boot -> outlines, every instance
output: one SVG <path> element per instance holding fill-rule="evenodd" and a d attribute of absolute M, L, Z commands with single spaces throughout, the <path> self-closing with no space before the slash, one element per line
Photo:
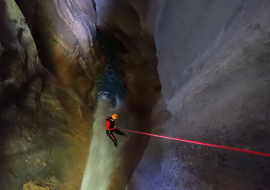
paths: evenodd
<path fill-rule="evenodd" d="M 118 145 L 116 141 L 114 141 L 114 145 L 117 149 L 118 147 Z"/>

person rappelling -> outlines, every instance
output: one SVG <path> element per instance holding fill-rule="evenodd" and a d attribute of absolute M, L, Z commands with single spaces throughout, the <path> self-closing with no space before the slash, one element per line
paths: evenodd
<path fill-rule="evenodd" d="M 106 133 L 109 138 L 114 142 L 114 146 L 117 147 L 118 145 L 117 146 L 117 141 L 113 133 L 127 137 L 127 135 L 122 132 L 118 129 L 116 128 L 115 121 L 118 117 L 118 115 L 117 114 L 113 114 L 111 117 L 107 117 L 106 120 L 105 125 L 106 129 Z"/>

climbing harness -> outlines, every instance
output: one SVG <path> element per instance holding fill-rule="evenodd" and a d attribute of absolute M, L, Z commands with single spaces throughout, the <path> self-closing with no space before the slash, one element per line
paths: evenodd
<path fill-rule="evenodd" d="M 168 139 L 184 142 L 195 144 L 202 145 L 206 146 L 219 148 L 231 150 L 242 152 L 253 154 L 265 156 L 270 157 L 270 154 L 268 153 L 259 152 L 248 150 L 236 148 L 224 146 L 212 144 L 199 142 L 195 141 L 187 140 L 183 139 L 175 138 L 164 136 L 141 132 L 128 130 L 124 129 L 121 129 L 121 130 L 129 132 L 141 134 L 151 136 L 163 138 Z"/>

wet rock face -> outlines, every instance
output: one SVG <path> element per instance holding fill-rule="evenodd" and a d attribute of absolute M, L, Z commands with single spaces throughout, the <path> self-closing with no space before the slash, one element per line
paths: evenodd
<path fill-rule="evenodd" d="M 23 185 L 31 181 L 38 186 L 24 186 L 29 189 L 47 187 L 51 189 L 79 189 L 88 155 L 89 145 L 91 135 L 92 111 L 87 105 L 89 101 L 92 105 L 91 97 L 93 78 L 102 67 L 102 64 L 95 65 L 99 60 L 99 55 L 92 50 L 94 46 L 91 38 L 88 44 L 93 45 L 87 51 L 93 65 L 91 73 L 86 63 L 87 58 L 78 52 L 87 43 L 83 44 L 76 42 L 76 35 L 70 32 L 61 35 L 67 38 L 63 40 L 59 32 L 51 28 L 52 24 L 48 24 L 45 19 L 43 24 L 49 28 L 39 26 L 40 31 L 33 26 L 38 24 L 27 21 L 32 13 L 31 2 L 28 6 L 30 10 L 25 18 L 14 1 L 0 1 L 0 25 L 1 29 L 0 36 L 0 134 L 0 157 L 1 161 L 0 182 L 2 190 L 22 189 Z M 35 20 L 39 15 L 33 13 L 31 21 Z M 52 11 L 52 15 L 47 16 L 55 16 L 56 11 Z M 43 11 L 51 11 L 44 7 Z M 58 39 L 63 41 L 55 43 Z M 65 35 L 71 35 L 70 39 Z M 41 44 L 39 40 L 45 40 Z M 42 22 L 41 18 L 36 19 Z"/>
<path fill-rule="evenodd" d="M 26 21 L 31 30 L 43 65 L 63 84 L 74 89 L 80 101 L 85 102 L 91 106 L 93 98 L 92 91 L 94 87 L 94 78 L 103 70 L 105 63 L 101 61 L 101 55 L 95 42 L 96 28 L 94 24 L 96 21 L 96 16 L 91 1 L 83 0 L 69 1 L 71 0 L 59 1 L 56 0 L 42 1 L 37 2 L 24 0 L 26 1 L 16 1 L 23 14 L 25 15 Z"/>

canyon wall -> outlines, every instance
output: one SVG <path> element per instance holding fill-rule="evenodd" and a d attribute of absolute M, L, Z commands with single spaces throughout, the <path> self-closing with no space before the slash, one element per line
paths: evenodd
<path fill-rule="evenodd" d="M 33 8 L 31 3 L 27 1 L 25 18 L 15 2 L 10 0 L 0 2 L 1 15 L 0 22 L 1 27 L 0 40 L 0 100 L 1 116 L 0 120 L 1 132 L 1 189 L 22 189 L 24 184 L 29 183 L 24 188 L 36 187 L 35 183 L 41 187 L 53 189 L 79 189 L 81 184 L 89 149 L 93 111 L 91 110 L 91 93 L 94 81 L 90 77 L 86 66 L 79 63 L 80 57 L 80 49 L 84 44 L 80 44 L 74 35 L 64 27 L 65 34 L 58 33 L 54 28 L 65 24 L 61 23 L 53 23 L 53 11 L 42 15 L 42 11 L 50 11 L 44 7 L 39 10 Z M 98 63 L 93 72 L 97 74 L 102 68 L 102 64 Z M 47 5 L 43 0 L 39 6 Z M 95 59 L 100 59 L 100 55 L 96 54 Z M 23 0 L 19 4 L 23 7 Z M 90 99 L 90 105 L 86 106 Z M 27 16 L 33 14 L 31 18 Z M 69 34 L 71 37 L 64 36 Z"/>
<path fill-rule="evenodd" d="M 255 1 L 163 1 L 157 20 L 155 34 L 158 62 L 158 71 L 162 87 L 162 95 L 152 114 L 152 132 L 156 134 L 222 145 L 263 152 L 270 152 L 268 135 L 269 137 L 269 68 L 269 5 L 268 1 L 253 2 Z M 262 156 L 196 145 L 152 137 L 142 159 L 131 180 L 130 189 L 140 190 L 153 189 L 243 189 L 247 190 L 262 189 L 268 189 L 270 185 L 268 180 L 270 175 L 268 158 Z M 159 117 L 166 118 L 160 121 Z"/>

